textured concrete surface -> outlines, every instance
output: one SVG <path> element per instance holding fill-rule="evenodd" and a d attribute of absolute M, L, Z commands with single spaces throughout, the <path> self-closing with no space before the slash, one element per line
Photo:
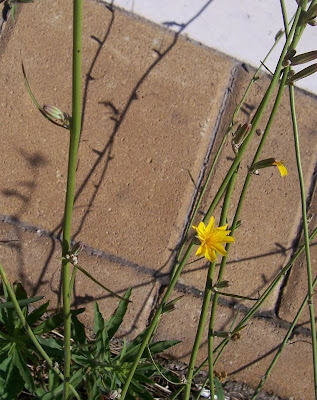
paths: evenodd
<path fill-rule="evenodd" d="M 74 239 L 83 241 L 86 246 L 80 262 L 108 287 L 121 294 L 130 286 L 134 287 L 133 298 L 121 334 L 134 335 L 145 327 L 161 293 L 196 190 L 195 185 L 203 169 L 206 155 L 215 140 L 211 159 L 251 75 L 234 60 L 118 10 L 90 0 L 86 0 L 84 27 L 84 113 L 74 218 Z M 59 237 L 64 203 L 69 132 L 57 128 L 42 118 L 31 102 L 24 85 L 21 69 L 22 57 L 31 86 L 40 104 L 55 105 L 70 113 L 71 73 L 71 2 L 41 0 L 23 6 L 15 24 L 8 22 L 0 39 L 1 86 L 0 101 L 3 116 L 0 131 L 2 146 L 0 185 L 0 258 L 12 280 L 21 279 L 30 291 L 50 296 L 53 308 L 59 301 L 60 261 Z M 225 278 L 231 282 L 230 293 L 256 297 L 289 259 L 300 230 L 300 205 L 287 92 L 261 158 L 273 157 L 285 161 L 290 175 L 283 180 L 275 168 L 260 170 L 260 176 L 254 176 L 241 217 L 242 224 L 236 233 Z M 291 320 L 305 290 L 305 272 L 299 261 L 284 284 L 282 295 L 279 287 L 263 307 L 267 320 L 257 318 L 250 323 L 241 340 L 231 346 L 219 367 L 238 379 L 256 386 L 285 331 L 286 322 Z M 185 359 L 191 349 L 201 300 L 191 296 L 203 292 L 206 266 L 195 262 L 186 267 L 177 289 L 186 293 L 175 312 L 163 318 L 157 336 L 163 339 L 182 339 L 184 344 L 175 348 L 175 356 Z M 291 341 L 265 388 L 280 395 L 311 400 L 312 392 L 309 336 L 304 328 Z M 297 106 L 306 189 L 312 191 L 316 154 L 316 98 L 297 90 Z M 93 300 L 98 300 L 106 318 L 112 313 L 118 302 L 79 274 L 76 289 L 77 304 L 87 306 L 86 323 L 91 325 Z M 230 139 L 219 161 L 201 211 L 205 210 L 232 161 L 233 154 Z M 249 122 L 269 81 L 264 74 L 250 93 L 238 118 L 238 123 Z M 243 163 L 229 214 L 230 223 L 248 166 L 261 137 L 256 135 Z M 219 307 L 217 329 L 227 329 L 235 312 L 230 298 Z M 313 217 L 311 224 L 315 226 L 316 202 L 314 197 L 310 211 Z M 268 112 L 258 127 L 264 130 Z M 313 246 L 313 264 L 317 255 Z M 220 205 L 214 216 L 219 217 Z M 306 323 L 307 313 L 300 322 Z M 204 357 L 204 346 L 200 357 Z"/>
<path fill-rule="evenodd" d="M 278 160 L 284 160 L 289 172 L 287 178 L 282 178 L 278 172 L 277 168 L 269 168 L 260 170 L 260 175 L 252 178 L 240 217 L 242 224 L 235 234 L 236 242 L 232 245 L 229 256 L 227 269 L 224 278 L 230 281 L 230 292 L 249 297 L 255 297 L 265 289 L 272 279 L 287 262 L 291 254 L 293 242 L 295 240 L 300 223 L 300 198 L 289 107 L 288 90 L 284 95 L 280 109 L 264 147 L 260 160 L 272 157 Z M 297 92 L 296 97 L 301 144 L 302 162 L 307 192 L 311 187 L 316 159 L 316 133 L 317 115 L 311 111 L 315 106 L 315 99 L 301 92 Z M 264 76 L 252 88 L 237 119 L 239 123 L 249 122 L 261 100 L 263 93 L 269 82 L 268 77 Z M 240 68 L 237 72 L 234 84 L 220 131 L 224 132 L 229 122 L 234 108 L 241 97 L 250 78 L 251 74 Z M 235 190 L 229 212 L 229 226 L 232 220 L 248 168 L 261 138 L 255 135 L 245 158 L 241 163 Z M 211 200 L 216 193 L 220 184 L 232 162 L 233 154 L 230 137 L 217 165 L 215 175 L 211 180 L 206 198 Z M 187 267 L 182 279 L 182 283 L 196 287 L 203 291 L 207 266 L 194 263 Z M 274 295 L 262 306 L 268 310 L 274 310 L 279 291 L 278 287 Z M 267 112 L 259 126 L 263 131 L 269 114 Z M 222 137 L 218 137 L 218 145 Z M 206 201 L 203 209 L 207 209 Z M 248 277 L 247 281 L 240 277 Z M 218 215 L 221 210 L 218 206 Z"/>
<path fill-rule="evenodd" d="M 218 112 L 228 83 L 233 62 L 222 55 L 218 55 L 150 25 L 130 18 L 122 13 L 109 11 L 104 5 L 89 1 L 85 3 L 84 42 L 84 71 L 86 75 L 84 99 L 84 121 L 79 160 L 74 229 L 75 237 L 94 247 L 129 259 L 134 262 L 160 270 L 170 261 L 173 250 L 178 242 L 194 189 L 188 170 L 196 181 L 208 148 Z M 68 139 L 68 132 L 50 125 L 35 109 L 24 86 L 20 63 L 21 53 L 31 86 L 40 103 L 53 104 L 69 112 L 71 57 L 70 35 L 64 36 L 71 28 L 71 8 L 69 3 L 61 1 L 53 3 L 42 1 L 24 7 L 2 60 L 7 67 L 0 79 L 2 85 L 11 89 L 1 92 L 1 103 L 7 118 L 2 131 L 6 138 L 3 149 L 5 168 L 0 181 L 2 212 L 54 232 L 59 231 L 61 214 L 63 209 Z M 21 35 L 28 28 L 29 35 Z M 54 36 L 48 27 L 54 28 Z M 34 36 L 42 38 L 34 42 Z M 25 171 L 21 179 L 21 167 Z"/>
<path fill-rule="evenodd" d="M 0 222 L 0 241 L 1 262 L 11 282 L 18 280 L 23 283 L 30 296 L 35 294 L 45 296 L 45 301 L 50 300 L 50 310 L 60 307 L 61 285 L 60 276 L 61 264 L 61 249 L 59 241 L 47 236 L 47 232 L 36 230 L 26 226 L 23 228 L 16 224 Z M 121 328 L 120 333 L 134 336 L 145 328 L 147 319 L 156 299 L 158 286 L 153 277 L 142 273 L 122 259 L 108 258 L 102 253 L 93 252 L 90 248 L 80 254 L 80 264 L 94 277 L 107 287 L 122 296 L 128 288 L 132 288 L 131 300 L 126 317 Z M 93 325 L 93 302 L 97 301 L 105 319 L 109 318 L 119 301 L 89 279 L 78 270 L 76 281 L 74 300 L 77 307 L 83 307 L 87 310 L 80 318 L 88 327 Z"/>
<path fill-rule="evenodd" d="M 279 345 L 283 340 L 286 330 L 266 319 L 254 318 L 241 333 L 241 338 L 236 341 L 231 341 L 224 351 L 215 368 L 217 372 L 225 371 L 230 379 L 248 382 L 253 388 L 257 386 L 274 356 Z M 282 397 L 291 397 L 297 399 L 313 400 L 313 388 L 312 384 L 313 376 L 311 360 L 311 349 L 306 336 L 296 335 L 291 340 L 284 350 L 264 387 L 264 391 L 277 393 Z M 199 310 L 202 303 L 201 299 L 187 295 L 177 302 L 176 309 L 163 317 L 156 334 L 156 339 L 162 339 L 166 337 L 183 341 L 168 351 L 171 358 L 188 362 L 194 341 L 196 328 L 199 318 Z M 237 313 L 237 310 L 231 310 L 226 307 L 219 306 L 215 326 L 215 330 L 228 331 Z M 199 364 L 205 360 L 207 353 L 207 335 L 206 330 L 196 364 Z M 215 345 L 219 344 L 220 338 L 215 339 Z M 243 314 L 239 313 L 237 321 L 242 318 Z"/>
<path fill-rule="evenodd" d="M 289 321 L 293 320 L 307 293 L 308 288 L 307 285 L 307 278 L 306 257 L 304 253 L 303 253 L 294 265 L 287 279 L 286 284 L 282 292 L 279 310 L 279 316 L 283 319 Z M 317 226 L 317 192 L 315 188 L 311 201 L 311 204 L 309 209 L 308 216 L 310 220 L 309 226 L 311 231 Z M 310 253 L 313 279 L 315 279 L 317 270 L 317 239 L 315 238 L 312 242 L 310 249 Z M 303 326 L 310 328 L 310 320 L 308 307 L 307 304 L 300 318 L 298 323 Z M 301 239 L 301 243 L 303 243 L 303 236 Z"/>

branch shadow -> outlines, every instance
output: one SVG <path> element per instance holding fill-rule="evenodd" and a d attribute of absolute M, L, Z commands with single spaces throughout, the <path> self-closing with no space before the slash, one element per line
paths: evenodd
<path fill-rule="evenodd" d="M 77 228 L 73 235 L 72 239 L 75 240 L 82 230 L 88 215 L 91 210 L 111 160 L 114 141 L 122 123 L 125 119 L 133 102 L 138 100 L 137 91 L 153 70 L 175 46 L 181 33 L 204 11 L 213 0 L 208 0 L 202 8 L 187 22 L 181 25 L 179 30 L 173 33 L 172 40 L 165 50 L 152 49 L 155 53 L 157 57 L 143 73 L 132 90 L 123 110 L 120 113 L 116 106 L 107 100 L 103 100 L 98 103 L 104 107 L 106 111 L 112 114 L 111 118 L 114 122 L 114 126 L 108 141 L 104 146 L 102 150 L 91 149 L 98 157 L 76 192 L 74 200 L 75 208 L 76 202 L 99 165 L 103 164 L 100 176 L 87 205 L 85 205 L 85 211 Z M 101 40 L 94 36 L 90 37 L 97 42 L 99 46 L 86 75 L 83 96 L 82 130 L 85 124 L 85 110 L 86 108 L 90 82 L 94 80 L 93 71 L 100 54 L 108 39 L 115 21 L 116 10 L 114 9 L 112 0 L 111 4 L 106 5 L 107 10 L 112 14 L 104 36 Z M 33 289 L 33 296 L 45 282 L 43 280 L 53 253 L 55 248 L 52 243 L 52 249 L 43 268 L 36 284 Z M 170 261 L 176 252 L 176 248 L 171 250 L 171 253 L 167 259 L 154 275 L 154 277 L 159 276 L 161 271 Z M 62 220 L 52 231 L 52 235 L 61 238 L 63 222 Z M 59 305 L 61 298 L 61 292 L 59 289 L 58 299 Z M 75 288 L 75 299 L 78 296 Z"/>

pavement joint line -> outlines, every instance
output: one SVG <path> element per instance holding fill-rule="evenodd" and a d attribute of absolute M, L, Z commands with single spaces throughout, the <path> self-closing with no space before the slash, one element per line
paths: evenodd
<path fill-rule="evenodd" d="M 169 273 L 164 273 L 158 274 L 157 271 L 145 266 L 139 265 L 129 260 L 105 252 L 91 247 L 84 244 L 84 250 L 87 254 L 111 261 L 111 262 L 134 269 L 136 272 L 153 277 L 156 281 L 161 283 L 156 301 L 153 302 L 151 312 L 156 309 L 157 304 L 161 297 L 162 291 L 167 287 L 166 282 L 169 277 Z M 34 233 L 41 237 L 46 237 L 61 243 L 61 238 L 48 231 L 23 222 L 13 216 L 0 214 L 0 221 L 9 225 L 13 225 L 27 232 Z M 288 322 L 279 318 L 274 311 L 258 311 L 252 318 L 268 321 L 272 325 L 287 330 L 291 324 Z M 177 283 L 175 288 L 179 293 L 183 293 L 195 297 L 202 298 L 203 292 L 197 288 L 187 285 L 181 283 Z M 246 313 L 251 309 L 241 304 L 234 304 L 234 302 L 220 297 L 218 301 L 220 305 L 232 310 L 232 309 Z M 308 337 L 310 337 L 310 329 L 300 326 L 296 326 L 292 335 L 301 334 Z"/>
<path fill-rule="evenodd" d="M 268 322 L 272 326 L 280 328 L 287 331 L 292 323 L 281 319 L 275 315 L 274 311 L 258 311 L 253 316 L 250 321 L 254 320 L 254 319 Z M 251 308 L 226 299 L 220 296 L 218 299 L 218 304 L 231 310 L 239 311 L 245 314 L 250 311 Z M 195 287 L 191 287 L 185 284 L 177 283 L 175 287 L 176 290 L 181 293 L 198 298 L 203 298 L 203 292 Z M 296 326 L 293 331 L 291 338 L 295 335 L 300 334 L 309 337 L 311 336 L 310 329 L 306 328 L 302 326 Z"/>
<path fill-rule="evenodd" d="M 107 260 L 113 263 L 121 265 L 125 267 L 131 268 L 137 272 L 154 278 L 157 282 L 161 282 L 158 295 L 156 301 L 153 302 L 152 311 L 157 307 L 157 304 L 160 300 L 162 292 L 165 290 L 169 277 L 169 272 L 165 273 L 160 273 L 144 265 L 140 265 L 134 262 L 104 251 L 93 248 L 84 244 L 84 250 L 87 254 Z M 13 216 L 0 214 L 0 222 L 3 222 L 9 225 L 13 225 L 27 232 L 34 233 L 41 237 L 45 237 L 61 243 L 61 237 L 58 236 L 47 230 L 39 228 L 21 221 Z M 291 324 L 284 320 L 280 319 L 274 311 L 258 311 L 253 318 L 269 321 L 272 325 L 281 327 L 285 330 L 287 330 Z M 177 283 L 175 288 L 178 292 L 200 298 L 203 296 L 203 292 L 195 287 L 180 283 Z M 251 308 L 226 299 L 221 296 L 218 301 L 220 305 L 230 309 L 236 309 L 246 314 Z M 310 329 L 299 326 L 294 329 L 293 334 L 302 334 L 306 336 L 310 336 Z M 4 241 L 1 239 L 0 243 Z M 72 244 L 76 243 L 74 240 Z"/>
<path fill-rule="evenodd" d="M 188 210 L 187 214 L 184 219 L 183 228 L 178 241 L 175 246 L 175 250 L 169 274 L 164 274 L 165 278 L 158 289 L 158 295 L 156 301 L 153 302 L 152 309 L 149 317 L 151 317 L 152 312 L 156 309 L 168 284 L 166 279 L 173 270 L 178 253 L 178 250 L 185 238 L 190 219 L 196 203 L 197 197 L 199 195 L 201 186 L 207 169 L 217 136 L 220 134 L 220 129 L 226 109 L 230 101 L 230 95 L 235 83 L 235 81 L 238 75 L 238 70 L 239 64 L 235 63 L 231 69 L 229 78 L 226 87 L 224 88 L 223 95 L 218 114 L 210 135 L 210 140 L 197 181 Z M 99 3 L 101 1 L 93 0 Z"/>
<path fill-rule="evenodd" d="M 134 269 L 137 272 L 142 273 L 146 275 L 154 277 L 158 281 L 165 281 L 169 278 L 169 273 L 157 273 L 157 271 L 151 268 L 144 265 L 140 265 L 134 262 L 119 256 L 99 250 L 84 244 L 84 249 L 87 254 L 99 257 L 101 258 L 120 265 Z M 29 224 L 23 222 L 19 220 L 13 216 L 0 214 L 0 221 L 17 227 L 31 233 L 36 233 L 38 236 L 43 237 L 50 238 L 61 243 L 61 236 L 56 235 L 48 230 L 42 229 Z M 72 245 L 76 243 L 76 241 L 72 241 Z"/>

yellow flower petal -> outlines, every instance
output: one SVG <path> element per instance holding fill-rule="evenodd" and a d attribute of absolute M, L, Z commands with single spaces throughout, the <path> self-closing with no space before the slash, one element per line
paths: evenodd
<path fill-rule="evenodd" d="M 214 243 L 213 246 L 216 251 L 222 255 L 225 256 L 227 253 L 225 249 L 222 244 L 218 243 Z"/>
<path fill-rule="evenodd" d="M 284 165 L 282 161 L 277 161 L 273 162 L 273 165 L 277 166 L 278 169 L 282 177 L 283 177 L 287 176 L 288 172 L 286 167 Z"/>
<path fill-rule="evenodd" d="M 212 262 L 216 260 L 216 254 L 215 250 L 211 249 L 206 247 L 205 257 L 210 261 Z"/>
<path fill-rule="evenodd" d="M 212 231 L 214 228 L 215 220 L 213 216 L 210 219 L 210 220 L 206 228 L 206 233 L 208 233 L 212 232 Z"/>
<path fill-rule="evenodd" d="M 216 260 L 217 254 L 218 253 L 225 256 L 227 253 L 222 243 L 231 243 L 235 241 L 233 237 L 229 236 L 231 231 L 227 229 L 228 225 L 220 226 L 222 227 L 215 228 L 215 220 L 212 216 L 207 226 L 205 226 L 204 222 L 199 222 L 198 227 L 194 226 L 192 227 L 197 231 L 197 236 L 201 243 L 200 247 L 197 249 L 196 254 L 198 256 L 204 255 L 206 259 L 212 262 Z"/>

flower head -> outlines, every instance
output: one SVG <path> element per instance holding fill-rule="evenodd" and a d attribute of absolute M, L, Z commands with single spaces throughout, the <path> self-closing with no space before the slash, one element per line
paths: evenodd
<path fill-rule="evenodd" d="M 196 252 L 197 256 L 203 255 L 207 259 L 212 262 L 217 259 L 216 252 L 220 253 L 221 255 L 225 256 L 227 253 L 222 243 L 231 243 L 235 241 L 233 237 L 228 236 L 231 231 L 227 229 L 228 225 L 220 226 L 222 227 L 215 228 L 215 221 L 214 217 L 211 217 L 209 222 L 206 227 L 203 221 L 199 223 L 198 227 L 194 226 L 193 227 L 197 232 L 197 236 L 201 243 L 200 246 Z"/>

